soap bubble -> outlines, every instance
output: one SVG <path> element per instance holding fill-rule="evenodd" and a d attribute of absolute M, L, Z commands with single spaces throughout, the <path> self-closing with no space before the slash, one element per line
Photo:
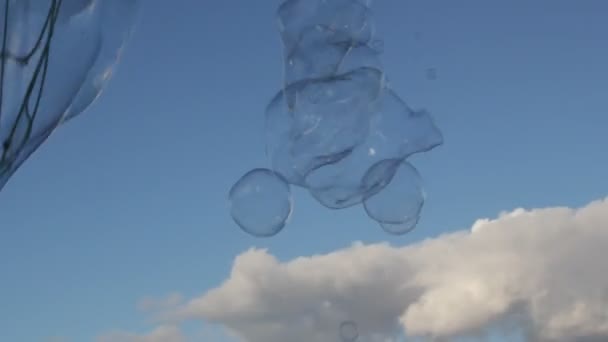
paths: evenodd
<path fill-rule="evenodd" d="M 352 47 L 368 44 L 372 38 L 374 29 L 371 10 L 365 4 L 351 0 L 288 0 L 281 5 L 277 12 L 280 33 L 286 52 L 285 75 L 287 85 L 303 79 L 327 77 L 336 73 L 341 62 L 346 56 Z"/>
<path fill-rule="evenodd" d="M 388 180 L 388 184 L 381 184 L 382 190 L 369 197 L 364 200 L 364 207 L 368 216 L 378 222 L 385 231 L 391 234 L 398 235 L 402 235 L 414 229 L 420 217 L 420 213 L 425 200 L 425 195 L 419 173 L 412 165 L 407 162 L 399 162 L 399 160 L 387 160 L 379 163 L 371 169 L 372 171 L 376 169 L 387 170 L 390 174 L 390 178 L 365 175 L 369 178 Z"/>
<path fill-rule="evenodd" d="M 342 209 L 366 202 L 369 216 L 381 222 L 387 231 L 399 232 L 409 229 L 410 222 L 399 216 L 391 221 L 394 209 L 390 205 L 384 209 L 376 208 L 384 203 L 381 194 L 387 188 L 387 195 L 395 191 L 392 187 L 393 178 L 404 161 L 414 154 L 429 151 L 443 143 L 442 135 L 427 110 L 413 110 L 389 85 L 379 57 L 383 50 L 383 42 L 376 37 L 370 1 L 352 0 L 287 0 L 280 5 L 277 14 L 278 28 L 284 48 L 284 74 L 283 87 L 268 104 L 265 115 L 266 154 L 270 163 L 270 168 L 288 183 L 306 189 L 320 204 L 332 209 Z M 401 206 L 408 202 L 403 191 L 398 193 Z M 409 202 L 418 203 L 418 193 L 414 191 Z M 416 214 L 415 225 L 420 209 L 409 209 Z"/>
<path fill-rule="evenodd" d="M 267 152 L 274 170 L 282 174 L 293 184 L 303 185 L 303 180 L 307 174 L 323 165 L 334 163 L 344 158 L 358 145 L 364 142 L 370 129 L 370 118 L 373 108 L 372 103 L 380 96 L 382 88 L 382 75 L 378 70 L 367 68 L 361 68 L 335 78 L 320 80 L 298 82 L 276 96 L 268 107 L 266 115 L 267 141 Z M 298 104 L 294 109 L 290 109 L 284 98 L 284 93 L 292 93 Z"/>
<path fill-rule="evenodd" d="M 138 6 L 138 0 L 103 0 L 99 7 L 96 25 L 100 26 L 101 40 L 101 46 L 96 58 L 95 63 L 89 71 L 86 79 L 68 111 L 64 116 L 63 121 L 65 122 L 84 112 L 87 107 L 97 99 L 110 79 L 115 65 L 117 64 L 121 57 L 123 50 L 122 48 L 130 37 Z M 87 2 L 91 8 L 98 0 L 70 0 L 73 2 Z"/>
<path fill-rule="evenodd" d="M 294 93 L 297 105 L 292 112 L 292 127 L 293 133 L 290 140 L 290 154 L 297 156 L 329 156 L 350 150 L 364 141 L 369 131 L 370 103 L 374 102 L 380 94 L 382 89 L 382 76 L 379 71 L 367 68 L 361 68 L 338 77 L 316 82 L 311 82 Z"/>
<path fill-rule="evenodd" d="M 275 235 L 282 230 L 290 216 L 292 211 L 292 200 L 289 186 L 283 177 L 270 170 L 258 168 L 250 171 L 243 176 L 234 184 L 229 193 L 229 197 L 231 206 L 231 214 L 235 222 L 246 232 L 257 237 L 269 237 Z"/>
<path fill-rule="evenodd" d="M 82 113 L 97 97 L 108 80 L 132 28 L 138 3 L 134 0 L 0 0 L 0 178 L 0 190 L 23 163 L 52 133 L 62 123 Z"/>
<path fill-rule="evenodd" d="M 365 142 L 361 144 L 345 158 L 338 163 L 327 164 L 309 173 L 306 178 L 306 185 L 316 199 L 324 205 L 330 208 L 337 209 L 344 208 L 361 203 L 363 199 L 375 191 L 381 190 L 363 181 L 364 176 L 372 166 L 385 159 L 395 159 L 402 160 L 413 154 L 427 151 L 441 144 L 443 140 L 442 136 L 428 113 L 424 111 L 415 111 L 411 109 L 391 90 L 387 89 L 383 93 L 379 101 L 375 104 L 374 113 L 370 118 L 370 129 Z"/>
<path fill-rule="evenodd" d="M 357 340 L 359 335 L 357 325 L 355 322 L 351 321 L 345 321 L 340 324 L 340 336 L 342 341 L 345 342 L 353 342 Z"/>

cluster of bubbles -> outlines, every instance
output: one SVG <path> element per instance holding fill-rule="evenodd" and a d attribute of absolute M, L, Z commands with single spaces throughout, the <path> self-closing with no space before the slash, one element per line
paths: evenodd
<path fill-rule="evenodd" d="M 379 58 L 383 43 L 374 37 L 374 24 L 369 0 L 288 0 L 281 4 L 277 13 L 278 25 L 284 48 L 284 86 L 270 102 L 266 110 L 266 153 L 270 160 L 271 168 L 253 170 L 241 178 L 230 191 L 231 213 L 235 221 L 248 233 L 258 236 L 272 236 L 283 228 L 292 211 L 290 185 L 303 187 L 321 204 L 332 209 L 342 209 L 362 203 L 369 217 L 376 221 L 390 234 L 403 234 L 415 228 L 425 199 L 418 171 L 405 160 L 413 154 L 431 150 L 443 142 L 442 135 L 427 111 L 411 109 L 390 87 Z"/>
<path fill-rule="evenodd" d="M 114 67 L 131 32 L 138 6 L 138 0 L 0 0 L 0 190 L 29 156 L 45 141 L 56 128 L 83 112 L 98 97 L 110 78 Z"/>

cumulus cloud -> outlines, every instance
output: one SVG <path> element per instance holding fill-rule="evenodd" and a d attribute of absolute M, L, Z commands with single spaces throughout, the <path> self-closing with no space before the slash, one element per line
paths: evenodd
<path fill-rule="evenodd" d="M 187 341 L 177 326 L 161 326 L 147 334 L 141 335 L 124 332 L 112 332 L 99 337 L 96 342 L 183 342 Z"/>
<path fill-rule="evenodd" d="M 246 342 L 324 342 L 337 340 L 339 322 L 349 319 L 357 322 L 361 336 L 360 341 L 390 341 L 404 329 L 407 335 L 426 341 L 451 341 L 461 337 L 480 336 L 488 331 L 519 330 L 526 341 L 555 342 L 608 341 L 608 199 L 594 202 L 581 209 L 553 208 L 530 210 L 519 209 L 509 213 L 502 213 L 498 218 L 478 220 L 471 229 L 441 236 L 404 247 L 394 247 L 387 244 L 364 245 L 357 243 L 348 248 L 324 255 L 298 258 L 287 262 L 281 262 L 266 250 L 251 249 L 236 257 L 229 278 L 220 286 L 165 313 L 165 319 L 176 322 L 192 319 L 201 319 L 221 324 Z"/>

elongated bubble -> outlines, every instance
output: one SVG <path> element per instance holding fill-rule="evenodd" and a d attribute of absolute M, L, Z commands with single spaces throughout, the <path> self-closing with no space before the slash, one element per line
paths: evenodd
<path fill-rule="evenodd" d="M 232 218 L 244 231 L 251 235 L 258 237 L 268 237 L 273 236 L 282 230 L 290 216 L 292 211 L 292 202 L 290 188 L 288 184 L 283 177 L 268 169 L 254 169 L 245 174 L 232 187 L 229 194 Z"/>

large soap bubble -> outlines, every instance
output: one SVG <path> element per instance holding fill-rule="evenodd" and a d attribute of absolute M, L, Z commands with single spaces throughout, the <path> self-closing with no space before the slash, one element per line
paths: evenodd
<path fill-rule="evenodd" d="M 234 220 L 243 230 L 252 235 L 259 237 L 267 237 L 276 235 L 282 229 L 289 218 L 292 211 L 292 203 L 289 184 L 285 181 L 283 177 L 268 169 L 255 169 L 250 171 L 243 176 L 234 184 L 229 193 L 231 209 L 231 214 Z"/>
<path fill-rule="evenodd" d="M 80 114 L 98 97 L 111 75 L 113 67 L 119 59 L 123 47 L 131 32 L 139 0 L 0 0 L 0 190 L 22 164 L 50 135 L 60 124 Z"/>
<path fill-rule="evenodd" d="M 407 188 L 400 187 L 393 178 L 408 186 L 407 177 L 421 188 L 415 172 L 406 173 L 410 164 L 403 164 L 410 155 L 429 151 L 443 143 L 442 135 L 428 111 L 411 109 L 405 101 L 390 88 L 379 58 L 383 43 L 376 38 L 370 0 L 287 0 L 280 5 L 277 14 L 280 35 L 284 46 L 284 85 L 266 108 L 266 152 L 272 170 L 283 177 L 290 184 L 304 188 L 321 204 L 332 209 L 341 209 L 364 203 L 369 216 L 380 223 L 386 231 L 396 234 L 411 230 L 416 224 L 423 204 L 413 186 Z M 381 209 L 387 198 L 397 197 L 399 205 L 392 203 Z"/>

